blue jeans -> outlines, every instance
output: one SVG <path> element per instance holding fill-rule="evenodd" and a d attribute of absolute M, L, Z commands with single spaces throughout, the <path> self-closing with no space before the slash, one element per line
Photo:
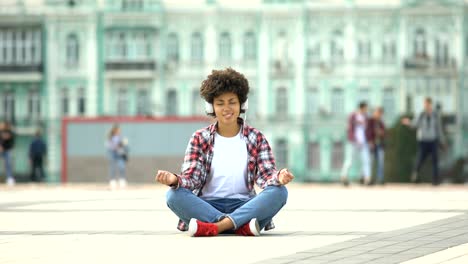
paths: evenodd
<path fill-rule="evenodd" d="M 4 150 L 2 153 L 2 157 L 4 160 L 6 176 L 8 178 L 13 178 L 12 167 L 11 154 L 10 150 Z"/>
<path fill-rule="evenodd" d="M 247 223 L 253 218 L 257 218 L 261 230 L 265 227 L 286 203 L 288 192 L 285 186 L 269 186 L 256 196 L 250 199 L 233 199 L 223 198 L 212 200 L 205 200 L 195 195 L 189 190 L 185 188 L 171 189 L 167 192 L 167 205 L 181 220 L 188 224 L 192 217 L 204 222 L 215 223 L 226 217 L 230 218 L 234 225 L 234 230 Z"/>
<path fill-rule="evenodd" d="M 348 179 L 348 173 L 356 158 L 360 156 L 361 162 L 361 175 L 365 179 L 370 180 L 371 174 L 371 159 L 367 142 L 361 145 L 354 143 L 348 145 L 346 158 L 342 168 L 341 175 L 344 179 Z"/>
<path fill-rule="evenodd" d="M 114 151 L 109 151 L 109 163 L 110 161 L 109 168 L 110 174 L 109 176 L 110 180 L 115 179 L 117 175 L 116 174 L 118 170 L 120 177 L 121 178 L 126 179 L 126 163 L 124 159 Z"/>
<path fill-rule="evenodd" d="M 384 181 L 384 149 L 382 145 L 376 145 L 374 149 L 373 148 L 374 155 L 375 161 L 376 159 L 377 173 L 376 182 L 379 183 L 383 183 Z"/>
<path fill-rule="evenodd" d="M 434 185 L 440 183 L 438 172 L 438 140 L 434 140 L 430 141 L 419 141 L 419 147 L 417 157 L 417 159 L 414 170 L 418 173 L 429 154 L 432 158 L 432 182 Z"/>

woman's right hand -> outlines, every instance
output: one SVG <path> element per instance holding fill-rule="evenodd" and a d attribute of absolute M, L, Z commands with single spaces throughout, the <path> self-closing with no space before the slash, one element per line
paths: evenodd
<path fill-rule="evenodd" d="M 158 170 L 156 177 L 155 175 L 155 180 L 160 183 L 166 185 L 170 186 L 177 185 L 178 181 L 177 177 L 172 173 L 167 171 L 162 170 Z"/>

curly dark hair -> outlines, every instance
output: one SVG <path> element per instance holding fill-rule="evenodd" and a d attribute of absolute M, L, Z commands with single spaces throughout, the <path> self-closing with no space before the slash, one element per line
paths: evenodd
<path fill-rule="evenodd" d="M 244 75 L 236 71 L 229 67 L 223 70 L 212 70 L 211 74 L 202 82 L 200 89 L 200 94 L 203 99 L 208 102 L 212 104 L 215 98 L 225 93 L 230 92 L 235 93 L 238 97 L 239 101 L 241 105 L 246 102 L 248 97 L 249 87 L 248 80 L 244 76 Z M 241 109 L 241 113 L 244 113 L 245 111 Z"/>

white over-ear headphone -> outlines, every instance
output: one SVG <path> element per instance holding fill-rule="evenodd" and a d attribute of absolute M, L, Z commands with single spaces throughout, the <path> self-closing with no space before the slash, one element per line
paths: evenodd
<path fill-rule="evenodd" d="M 208 114 L 214 114 L 214 109 L 212 104 L 210 103 L 205 101 L 205 112 Z M 241 110 L 245 110 L 244 111 L 248 110 L 248 98 L 241 106 Z"/>

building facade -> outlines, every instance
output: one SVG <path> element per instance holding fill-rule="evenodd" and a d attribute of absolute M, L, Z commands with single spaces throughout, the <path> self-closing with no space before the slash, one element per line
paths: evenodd
<path fill-rule="evenodd" d="M 168 0 L 6 0 L 0 3 L 0 119 L 13 122 L 17 136 L 17 143 L 14 152 L 15 170 L 18 175 L 28 173 L 27 147 L 36 128 L 44 131 L 49 148 L 47 168 L 49 181 L 59 181 L 61 162 L 61 118 L 71 116 L 95 117 L 102 116 L 190 116 L 203 115 L 203 103 L 199 95 L 200 82 L 214 69 L 231 67 L 247 75 L 251 88 L 247 121 L 265 132 L 275 152 L 279 167 L 289 166 L 301 180 L 337 181 L 347 151 L 345 131 L 347 117 L 362 99 L 368 101 L 371 107 L 384 106 L 386 126 L 391 126 L 402 113 L 421 111 L 424 97 L 431 95 L 449 121 L 446 127 L 451 139 L 448 162 L 465 155 L 468 148 L 468 105 L 464 102 L 468 97 L 468 67 L 464 61 L 468 56 L 468 0 L 388 0 L 382 1 L 360 0 L 332 0 L 326 1 L 288 0 L 238 1 L 216 0 L 196 1 Z"/>

